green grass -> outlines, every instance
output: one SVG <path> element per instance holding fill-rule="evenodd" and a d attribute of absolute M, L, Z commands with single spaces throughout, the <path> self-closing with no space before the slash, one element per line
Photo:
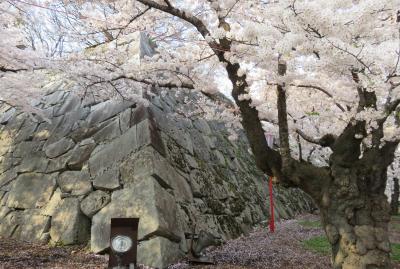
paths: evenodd
<path fill-rule="evenodd" d="M 392 250 L 391 257 L 393 261 L 399 262 L 400 260 L 400 244 L 398 243 L 392 243 L 391 246 Z"/>
<path fill-rule="evenodd" d="M 302 242 L 304 247 L 309 250 L 323 255 L 329 255 L 331 252 L 331 247 L 326 237 L 327 236 L 317 236 L 312 238 L 311 238 Z M 400 243 L 392 243 L 391 246 L 392 250 L 391 255 L 391 259 L 396 262 L 400 262 Z"/>
<path fill-rule="evenodd" d="M 320 221 L 316 220 L 302 220 L 298 222 L 300 225 L 306 228 L 320 228 L 322 227 Z"/>
<path fill-rule="evenodd" d="M 327 236 L 317 236 L 304 241 L 303 240 L 303 244 L 305 248 L 314 252 L 321 253 L 319 254 L 327 255 L 331 253 L 331 246 L 326 237 Z"/>
<path fill-rule="evenodd" d="M 394 221 L 400 221 L 400 215 L 392 215 L 391 220 Z"/>
<path fill-rule="evenodd" d="M 398 232 L 400 231 L 400 223 L 392 223 L 391 222 L 390 227 Z"/>

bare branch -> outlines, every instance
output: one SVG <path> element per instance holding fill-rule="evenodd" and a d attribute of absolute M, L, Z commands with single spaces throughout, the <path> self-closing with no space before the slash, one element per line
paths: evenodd
<path fill-rule="evenodd" d="M 219 19 L 225 19 L 233 9 L 240 0 L 236 0 L 234 4 L 230 7 L 226 14 L 222 17 Z"/>
<path fill-rule="evenodd" d="M 112 86 L 115 91 L 121 96 L 122 100 L 126 100 L 125 96 L 122 95 L 122 94 L 114 84 L 110 81 L 108 81 L 108 84 Z"/>
<path fill-rule="evenodd" d="M 3 72 L 9 72 L 16 73 L 22 71 L 27 71 L 27 69 L 23 68 L 16 69 L 8 68 L 1 66 L 0 67 L 0 71 Z"/>
<path fill-rule="evenodd" d="M 152 8 L 150 7 L 148 7 L 148 8 L 138 14 L 129 20 L 129 22 L 124 26 L 120 28 L 120 30 L 116 36 L 116 40 L 119 37 L 123 30 L 127 28 L 131 23 L 143 15 Z"/>
<path fill-rule="evenodd" d="M 292 84 L 294 83 L 288 85 L 291 86 L 301 88 L 308 88 L 317 90 L 323 93 L 329 97 L 333 99 L 334 99 L 334 96 L 325 89 L 319 86 L 312 85 L 306 84 Z M 337 107 L 343 112 L 346 112 L 345 108 L 340 104 L 336 102 L 334 102 Z M 267 85 L 273 85 L 277 86 L 279 84 L 275 83 L 267 83 Z"/>
<path fill-rule="evenodd" d="M 139 79 L 132 76 L 121 75 L 114 78 L 107 80 L 100 80 L 92 83 L 88 85 L 88 87 L 92 87 L 92 86 L 104 83 L 108 83 L 114 81 L 120 80 L 122 79 L 126 79 L 141 83 L 148 85 L 156 86 L 165 88 L 169 88 L 171 89 L 181 87 L 181 88 L 194 89 L 194 87 L 192 84 L 184 83 L 180 84 L 182 85 L 178 85 L 174 83 L 159 83 L 146 79 Z"/>
<path fill-rule="evenodd" d="M 23 71 L 27 71 L 31 70 L 35 71 L 36 70 L 42 70 L 46 68 L 42 67 L 37 67 L 29 69 L 25 68 L 16 68 L 16 69 L 4 67 L 5 66 L 0 66 L 0 72 L 5 72 L 3 73 L 7 72 L 16 73 Z"/>
<path fill-rule="evenodd" d="M 201 20 L 181 10 L 174 7 L 170 4 L 166 6 L 159 4 L 156 2 L 149 0 L 139 0 L 137 1 L 145 5 L 167 13 L 182 19 L 183 20 L 188 22 L 194 26 L 199 32 L 203 37 L 205 37 L 210 34 L 210 33 L 207 28 Z"/>
<path fill-rule="evenodd" d="M 339 47 L 339 46 L 334 44 L 333 42 L 328 39 L 325 39 L 329 42 L 328 43 L 332 45 L 332 46 L 340 51 L 344 52 L 349 55 L 351 56 L 358 62 L 373 75 L 377 75 L 371 70 L 370 66 L 373 64 L 368 65 L 357 55 L 348 50 L 349 49 Z"/>

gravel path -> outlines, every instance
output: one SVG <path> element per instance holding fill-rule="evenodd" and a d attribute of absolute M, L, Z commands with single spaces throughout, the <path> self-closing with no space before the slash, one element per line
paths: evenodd
<path fill-rule="evenodd" d="M 275 233 L 269 233 L 267 228 L 263 227 L 257 228 L 248 236 L 239 238 L 228 242 L 224 245 L 209 251 L 208 255 L 217 262 L 217 266 L 203 266 L 189 267 L 185 264 L 172 266 L 173 269 L 193 268 L 204 269 L 219 269 L 232 268 L 239 269 L 243 268 L 250 269 L 263 268 L 276 269 L 307 268 L 311 269 L 322 268 L 330 268 L 330 264 L 329 257 L 324 256 L 314 253 L 303 248 L 301 241 L 315 236 L 322 235 L 323 231 L 319 228 L 305 228 L 298 224 L 298 220 L 306 218 L 310 220 L 317 220 L 319 217 L 308 215 L 295 220 L 289 220 L 277 223 Z"/>
<path fill-rule="evenodd" d="M 53 269 L 65 268 L 76 269 L 80 268 L 84 269 L 105 268 L 106 262 L 105 257 L 88 253 L 83 246 L 65 247 L 51 247 L 48 245 L 43 245 L 24 242 L 18 242 L 8 239 L 0 238 L 0 269 L 17 269 L 40 268 Z"/>

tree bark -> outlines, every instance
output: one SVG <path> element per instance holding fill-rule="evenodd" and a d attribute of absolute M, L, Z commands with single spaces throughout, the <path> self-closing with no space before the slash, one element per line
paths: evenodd
<path fill-rule="evenodd" d="M 393 192 L 391 198 L 391 214 L 394 215 L 398 214 L 399 204 L 399 197 L 400 191 L 399 184 L 399 180 L 398 178 L 394 178 L 393 180 L 394 184 Z"/>
<path fill-rule="evenodd" d="M 329 241 L 332 246 L 332 264 L 334 269 L 376 269 L 391 268 L 390 255 L 390 245 L 388 235 L 388 226 L 390 219 L 390 207 L 384 192 L 386 181 L 386 168 L 379 169 L 374 172 L 369 169 L 365 169 L 365 165 L 353 164 L 353 167 L 332 166 L 331 170 L 333 179 L 323 192 L 322 198 L 318 203 L 321 214 L 322 223 Z M 369 184 L 374 181 L 380 181 L 379 185 L 373 184 Z"/>

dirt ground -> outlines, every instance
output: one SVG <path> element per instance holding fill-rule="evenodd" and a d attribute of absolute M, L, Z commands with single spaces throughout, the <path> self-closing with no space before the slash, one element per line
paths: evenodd
<path fill-rule="evenodd" d="M 277 223 L 276 231 L 272 234 L 264 227 L 258 227 L 250 234 L 228 242 L 222 246 L 208 250 L 208 256 L 215 260 L 216 265 L 208 266 L 190 266 L 185 261 L 172 265 L 169 269 L 259 269 L 295 269 L 303 268 L 312 269 L 325 269 L 330 267 L 329 255 L 319 254 L 304 248 L 302 241 L 323 234 L 321 227 L 306 227 L 299 224 L 303 221 L 315 221 L 319 218 L 314 215 L 306 215 L 293 220 L 288 220 Z M 85 268 L 107 268 L 107 257 L 89 253 L 88 248 L 84 246 L 65 247 L 51 247 L 47 245 L 43 245 L 24 242 L 18 242 L 8 239 L 0 239 L 0 269 L 45 268 L 66 269 Z M 395 218 L 392 222 L 390 231 L 392 242 L 400 243 L 400 218 Z M 393 267 L 400 269 L 400 264 L 396 263 Z"/>

